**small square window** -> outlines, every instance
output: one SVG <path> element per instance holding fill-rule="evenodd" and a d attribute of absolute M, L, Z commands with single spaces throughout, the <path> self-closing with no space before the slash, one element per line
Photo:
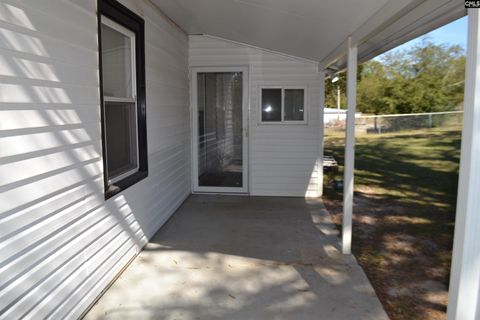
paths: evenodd
<path fill-rule="evenodd" d="M 261 99 L 260 108 L 261 116 L 260 123 L 278 123 L 283 124 L 294 123 L 301 124 L 306 123 L 306 109 L 305 88 L 261 88 Z"/>
<path fill-rule="evenodd" d="M 281 116 L 282 94 L 282 89 L 262 89 L 262 122 L 266 122 L 281 121 Z"/>
<path fill-rule="evenodd" d="M 284 100 L 284 121 L 304 121 L 304 89 L 285 89 Z"/>

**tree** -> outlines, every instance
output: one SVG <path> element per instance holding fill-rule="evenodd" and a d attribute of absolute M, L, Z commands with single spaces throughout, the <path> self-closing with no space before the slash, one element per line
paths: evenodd
<path fill-rule="evenodd" d="M 435 112 L 452 110 L 459 107 L 463 100 L 463 94 L 465 67 L 465 58 L 463 49 L 459 46 L 452 46 L 432 43 L 428 38 L 423 38 L 421 42 L 407 50 L 386 53 L 382 58 L 369 61 L 363 64 L 359 70 L 359 75 L 357 83 L 357 109 L 364 113 L 377 114 Z M 326 85 L 326 106 L 336 106 L 336 84 L 331 84 L 329 80 Z M 346 80 L 345 74 L 341 74 L 339 82 L 344 100 Z"/>
<path fill-rule="evenodd" d="M 364 64 L 362 79 L 361 81 L 357 83 L 357 106 L 358 110 L 364 113 L 378 114 L 383 112 L 387 103 L 386 100 L 386 94 L 388 86 L 385 82 L 386 78 L 384 67 L 380 61 L 373 60 Z"/>

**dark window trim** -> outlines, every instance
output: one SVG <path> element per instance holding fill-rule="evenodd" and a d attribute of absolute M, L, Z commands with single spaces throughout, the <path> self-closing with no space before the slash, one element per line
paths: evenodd
<path fill-rule="evenodd" d="M 145 74 L 145 47 L 144 20 L 119 2 L 114 0 L 98 0 L 98 9 L 97 13 L 98 29 L 98 43 L 100 92 L 101 114 L 102 147 L 104 175 L 105 200 L 135 184 L 148 176 L 148 159 L 147 140 L 146 117 L 146 97 Z M 108 184 L 108 176 L 106 158 L 105 137 L 105 115 L 103 93 L 102 60 L 101 49 L 101 16 L 103 15 L 135 33 L 136 66 L 137 104 L 137 130 L 139 161 L 139 168 L 137 172 L 119 181 L 112 184 Z"/>

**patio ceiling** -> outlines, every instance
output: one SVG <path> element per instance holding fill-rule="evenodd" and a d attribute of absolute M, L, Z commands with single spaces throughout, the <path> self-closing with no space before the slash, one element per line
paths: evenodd
<path fill-rule="evenodd" d="M 163 12 L 189 34 L 207 34 L 319 62 L 325 67 L 335 64 L 335 68 L 342 68 L 346 65 L 345 56 L 347 39 L 350 35 L 359 46 L 359 62 L 363 61 L 466 14 L 463 1 L 457 0 L 284 0 L 152 0 Z"/>

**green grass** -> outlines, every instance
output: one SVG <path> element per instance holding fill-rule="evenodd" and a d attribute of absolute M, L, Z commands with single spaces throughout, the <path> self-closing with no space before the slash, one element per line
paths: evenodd
<path fill-rule="evenodd" d="M 461 136 L 460 131 L 434 130 L 417 130 L 419 131 L 397 133 L 361 135 L 356 138 L 355 167 L 355 183 L 358 190 L 362 186 L 367 186 L 375 189 L 375 194 L 384 197 L 397 199 L 403 203 L 433 206 L 451 211 L 455 206 L 457 186 Z M 325 137 L 325 154 L 334 156 L 340 164 L 340 172 L 342 168 L 344 151 L 344 138 L 342 133 L 333 133 Z"/>
<path fill-rule="evenodd" d="M 434 303 L 424 300 L 424 289 L 418 289 L 414 286 L 427 280 L 443 284 L 446 288 L 448 282 L 456 204 L 461 135 L 460 130 L 442 130 L 432 129 L 396 133 L 361 135 L 356 137 L 355 167 L 355 190 L 353 251 L 370 279 L 391 318 L 396 319 L 444 319 L 446 303 Z M 325 140 L 325 155 L 333 155 L 340 165 L 338 177 L 342 177 L 342 169 L 344 150 L 344 133 L 327 133 Z M 341 224 L 342 201 L 342 193 L 326 185 L 324 197 L 327 207 L 333 214 L 335 223 Z M 409 288 L 411 295 L 399 297 L 391 297 L 391 288 Z M 334 178 L 327 175 L 327 184 Z"/>

